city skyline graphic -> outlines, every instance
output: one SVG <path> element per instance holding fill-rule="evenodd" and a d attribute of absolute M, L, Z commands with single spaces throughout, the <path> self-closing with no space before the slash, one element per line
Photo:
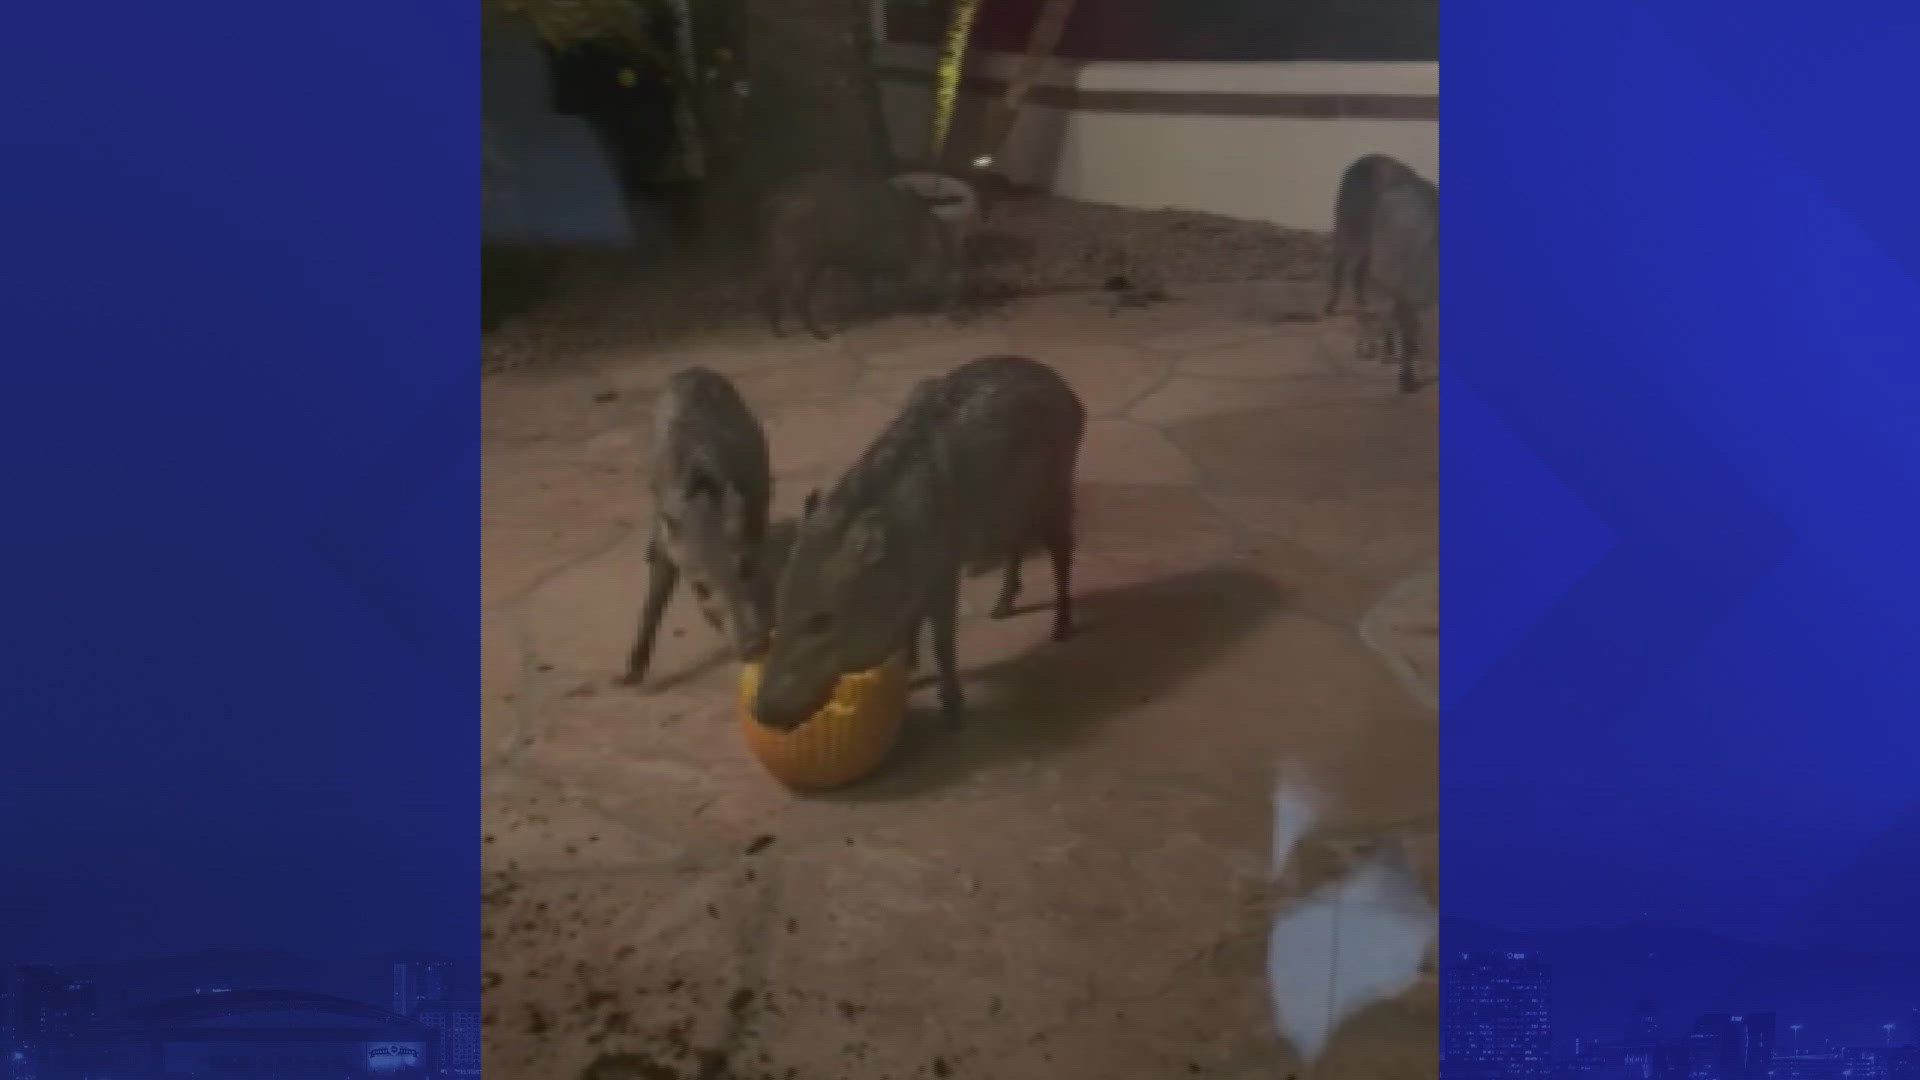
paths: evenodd
<path fill-rule="evenodd" d="M 482 1015 L 477 974 L 451 956 L 423 951 L 358 955 L 327 964 L 275 949 L 215 948 L 118 963 L 11 963 L 0 969 L 0 1080 L 91 1080 L 119 1076 L 244 1075 L 302 1080 L 349 1076 L 394 1076 L 433 1080 L 473 1080 L 480 1075 Z"/>
<path fill-rule="evenodd" d="M 1455 923 L 1455 934 L 1442 936 L 1440 1078 L 1448 1080 L 1920 1080 L 1920 958 L 1899 958 L 1881 970 L 1834 967 L 1821 979 L 1782 989 L 1778 972 L 1768 977 L 1750 960 L 1744 974 L 1760 978 L 1727 982 L 1725 970 L 1675 968 L 1672 955 L 1650 954 L 1666 979 L 1628 975 L 1643 984 L 1636 994 L 1619 975 L 1632 964 L 1595 963 L 1576 933 L 1562 936 L 1577 962 L 1559 965 L 1549 947 L 1529 945 L 1486 946 L 1485 933 Z M 1836 1006 L 1816 1007 L 1827 989 L 1841 990 L 1848 1000 Z M 1478 936 L 1478 948 L 1455 948 L 1445 943 Z M 1646 942 L 1655 942 L 1663 932 L 1644 927 L 1636 932 Z M 1698 985 L 1716 982 L 1722 989 L 1702 994 Z M 1756 955 L 1779 951 L 1752 945 Z"/>

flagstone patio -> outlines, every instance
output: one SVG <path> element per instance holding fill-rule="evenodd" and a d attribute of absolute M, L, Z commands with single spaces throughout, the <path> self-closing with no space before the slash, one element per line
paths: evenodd
<path fill-rule="evenodd" d="M 1329 799 L 1331 834 L 1407 837 L 1430 897 L 1436 852 L 1437 390 L 1398 394 L 1392 366 L 1355 358 L 1350 321 L 1317 318 L 1318 288 L 1255 284 L 1181 289 L 1173 301 L 1132 309 L 1088 293 L 1025 300 L 957 326 L 940 319 L 897 317 L 825 342 L 746 329 L 644 354 L 613 345 L 553 369 L 484 380 L 486 1070 L 489 1077 L 818 1078 L 1430 1077 L 1437 1073 L 1431 983 L 1359 1016 L 1310 1073 L 1276 1034 L 1266 977 L 1267 930 L 1286 895 L 1313 882 L 1268 880 L 1275 771 L 1295 761 Z M 918 690 L 912 730 L 879 776 L 841 793 L 800 797 L 778 786 L 745 751 L 734 709 L 735 669 L 689 602 L 672 604 L 647 687 L 617 686 L 643 594 L 647 423 L 654 394 L 675 367 L 699 362 L 731 375 L 769 428 L 782 514 L 852 461 L 920 377 L 1002 350 L 1055 364 L 1083 395 L 1092 417 L 1079 471 L 1078 636 L 1054 644 L 1045 610 L 989 621 L 993 579 L 974 583 L 959 640 L 972 717 L 957 733 L 935 723 L 931 687 Z M 1049 578 L 1036 566 L 1026 602 L 1042 602 Z"/>

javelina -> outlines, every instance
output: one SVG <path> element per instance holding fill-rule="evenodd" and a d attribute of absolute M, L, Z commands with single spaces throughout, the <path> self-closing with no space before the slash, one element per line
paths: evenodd
<path fill-rule="evenodd" d="M 744 660 L 765 649 L 770 601 L 768 582 L 759 565 L 765 542 L 772 482 L 768 448 L 762 426 L 727 378 L 700 366 L 676 372 L 668 381 L 656 411 L 651 487 L 655 510 L 647 551 L 649 582 L 625 681 L 637 685 L 646 674 L 664 608 L 683 572 L 708 623 L 727 637 L 735 653 Z"/>
<path fill-rule="evenodd" d="M 1421 327 L 1436 313 L 1439 295 L 1439 197 L 1437 187 L 1420 176 L 1410 175 L 1392 179 L 1377 192 L 1365 264 L 1367 278 L 1383 297 L 1386 304 L 1383 359 L 1391 360 L 1397 353 L 1400 367 L 1399 386 L 1404 393 L 1420 388 L 1414 373 L 1414 360 L 1430 348 L 1432 343 Z"/>
<path fill-rule="evenodd" d="M 1335 313 L 1343 286 L 1350 280 L 1356 301 L 1365 305 L 1367 277 L 1366 265 L 1379 192 L 1394 182 L 1418 177 L 1411 168 L 1394 158 L 1381 154 L 1368 154 L 1354 161 L 1343 174 L 1336 197 L 1329 294 L 1325 309 L 1326 314 Z"/>
<path fill-rule="evenodd" d="M 913 644 L 923 620 L 931 626 L 941 705 L 949 719 L 957 722 L 965 708 L 954 661 L 959 575 L 1005 566 L 994 618 L 1008 617 L 1021 587 L 1019 568 L 1024 555 L 1043 545 L 1051 555 L 1055 588 L 1053 638 L 1065 639 L 1071 631 L 1072 496 L 1074 467 L 1085 426 L 1085 407 L 1064 380 L 1047 365 L 1022 357 L 992 355 L 920 384 L 902 411 L 822 500 L 810 494 L 797 539 L 780 577 L 774 609 L 775 631 L 753 710 L 758 721 L 777 728 L 794 728 L 822 706 L 843 674 L 872 668 Z"/>
<path fill-rule="evenodd" d="M 955 233 L 943 225 L 925 199 L 906 187 L 849 173 L 816 171 L 793 179 L 776 191 L 767 203 L 763 255 L 763 302 L 772 332 L 783 335 L 783 314 L 792 309 L 805 329 L 820 339 L 829 336 L 816 320 L 817 294 L 827 273 L 844 273 L 866 297 L 889 287 L 935 297 L 950 312 L 958 313 L 962 274 Z"/>

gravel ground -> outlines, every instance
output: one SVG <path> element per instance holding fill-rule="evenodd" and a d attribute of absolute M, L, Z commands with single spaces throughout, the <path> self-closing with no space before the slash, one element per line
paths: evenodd
<path fill-rule="evenodd" d="M 1099 288 L 1115 275 L 1125 276 L 1141 288 L 1238 281 L 1317 278 L 1323 274 L 1329 246 L 1324 234 L 1179 209 L 1136 210 L 1040 196 L 1001 203 L 982 227 L 979 278 L 990 294 L 1020 295 L 1063 290 Z"/>
<path fill-rule="evenodd" d="M 970 246 L 977 288 L 987 299 L 1109 287 L 1120 277 L 1136 292 L 1177 291 L 1180 285 L 1259 280 L 1311 280 L 1324 276 L 1328 245 L 1325 234 L 1189 211 L 1127 209 L 1036 195 L 999 203 L 981 224 Z M 751 325 L 758 320 L 757 285 L 750 271 L 717 260 L 685 261 L 647 268 L 607 256 L 569 258 L 558 264 L 543 298 L 482 337 L 483 372 L 549 364 L 607 349 L 628 347 L 686 333 Z"/>

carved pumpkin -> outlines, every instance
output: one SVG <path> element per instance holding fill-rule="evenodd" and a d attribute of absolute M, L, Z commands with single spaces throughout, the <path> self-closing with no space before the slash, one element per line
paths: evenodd
<path fill-rule="evenodd" d="M 904 720 L 909 677 L 903 660 L 897 657 L 879 667 L 842 677 L 830 701 L 819 712 L 788 732 L 755 721 L 751 709 L 761 671 L 759 662 L 743 664 L 740 682 L 739 711 L 741 727 L 749 747 L 769 773 L 796 790 L 824 790 L 844 786 L 869 775 L 887 758 Z"/>

